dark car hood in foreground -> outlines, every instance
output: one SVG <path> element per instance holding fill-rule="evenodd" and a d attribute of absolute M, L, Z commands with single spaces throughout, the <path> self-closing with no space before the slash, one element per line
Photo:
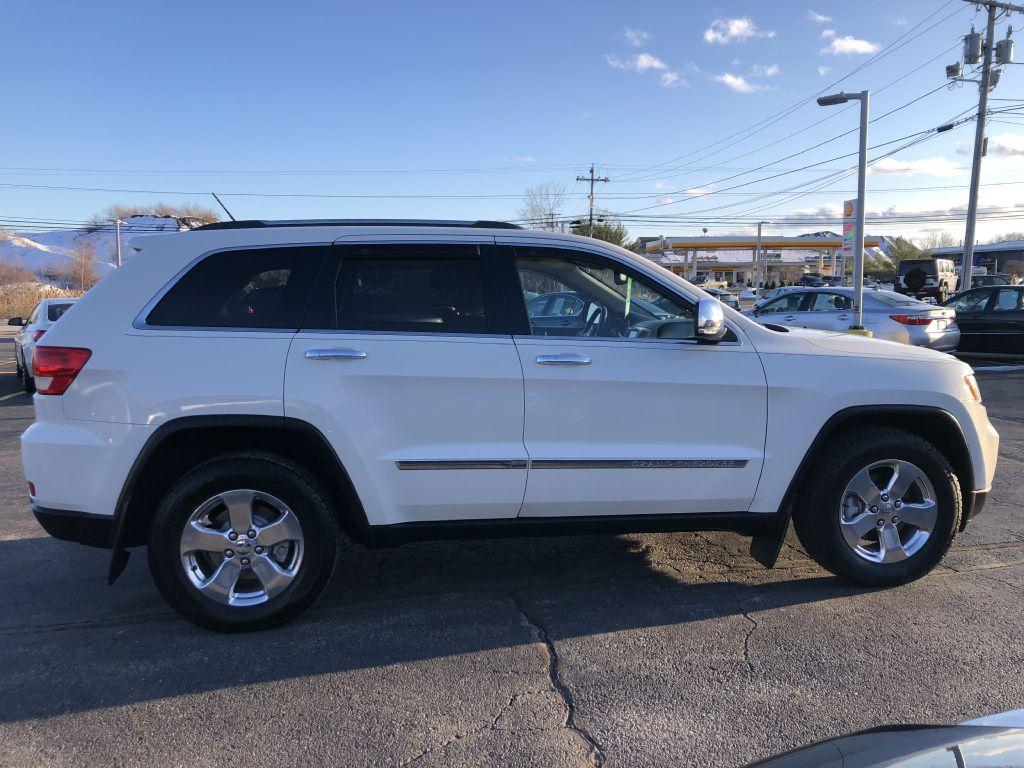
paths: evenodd
<path fill-rule="evenodd" d="M 754 764 L 749 768 L 880 768 L 884 765 L 888 768 L 1024 768 L 1024 729 L 973 725 L 951 726 L 900 726 L 875 729 L 833 739 L 788 752 Z"/>

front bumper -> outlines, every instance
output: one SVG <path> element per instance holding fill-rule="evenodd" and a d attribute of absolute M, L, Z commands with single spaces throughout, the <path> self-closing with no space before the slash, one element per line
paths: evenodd
<path fill-rule="evenodd" d="M 32 503 L 31 508 L 37 520 L 50 536 L 55 538 L 94 547 L 111 549 L 113 540 L 114 518 L 109 515 L 99 515 L 75 511 L 51 509 Z"/>

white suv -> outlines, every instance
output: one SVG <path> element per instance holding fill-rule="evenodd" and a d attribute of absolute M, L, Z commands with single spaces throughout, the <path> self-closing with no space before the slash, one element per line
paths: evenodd
<path fill-rule="evenodd" d="M 967 520 L 981 509 L 994 475 L 998 442 L 968 365 L 941 353 L 852 335 L 760 326 L 652 262 L 606 243 L 486 222 L 232 222 L 136 240 L 141 252 L 79 300 L 71 322 L 54 325 L 35 352 L 36 420 L 21 439 L 32 510 L 53 536 L 112 549 L 111 581 L 123 570 L 129 547 L 146 545 L 157 587 L 176 610 L 203 626 L 224 630 L 264 627 L 287 620 L 312 604 L 332 574 L 340 532 L 375 546 L 423 538 L 698 529 L 734 530 L 753 536 L 752 555 L 772 566 L 791 517 L 808 552 L 827 569 L 863 584 L 892 585 L 915 579 L 935 567 Z M 567 309 L 528 313 L 525 299 L 557 293 Z"/>

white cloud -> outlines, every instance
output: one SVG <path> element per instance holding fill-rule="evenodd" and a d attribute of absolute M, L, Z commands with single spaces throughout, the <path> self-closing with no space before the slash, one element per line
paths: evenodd
<path fill-rule="evenodd" d="M 837 35 L 834 29 L 824 29 L 820 34 L 821 37 L 826 39 L 833 38 Z"/>
<path fill-rule="evenodd" d="M 748 94 L 757 92 L 767 90 L 768 86 L 752 83 L 742 76 L 729 73 L 722 73 L 724 74 L 712 76 L 712 79 L 725 85 L 729 88 L 739 93 Z"/>
<path fill-rule="evenodd" d="M 894 20 L 894 26 L 904 26 L 909 23 L 907 19 L 902 17 Z"/>
<path fill-rule="evenodd" d="M 686 85 L 688 84 L 686 80 L 680 77 L 678 73 L 674 71 L 666 71 L 661 73 L 660 78 L 660 82 L 663 87 L 676 87 Z"/>
<path fill-rule="evenodd" d="M 685 194 L 691 196 L 698 197 L 710 195 L 713 192 L 711 184 L 704 187 L 688 188 L 684 190 Z"/>
<path fill-rule="evenodd" d="M 536 158 L 531 155 L 516 155 L 511 158 L 513 163 L 527 164 L 531 164 L 536 162 Z"/>
<path fill-rule="evenodd" d="M 652 70 L 662 71 L 668 69 L 667 65 L 660 59 L 652 55 L 645 53 L 640 53 L 623 60 L 616 56 L 610 54 L 606 54 L 605 58 L 608 64 L 614 68 L 634 71 L 640 73 Z"/>
<path fill-rule="evenodd" d="M 876 43 L 860 39 L 848 35 L 833 39 L 829 45 L 821 49 L 822 54 L 840 55 L 859 54 L 869 54 L 877 52 L 880 46 Z"/>
<path fill-rule="evenodd" d="M 806 10 L 806 18 L 814 23 L 823 24 L 832 21 L 832 17 L 822 14 L 810 9 Z"/>
<path fill-rule="evenodd" d="M 994 155 L 1003 156 L 1024 156 L 1024 135 L 1007 133 L 1003 133 L 989 138 L 989 152 Z"/>
<path fill-rule="evenodd" d="M 945 157 L 933 157 L 907 161 L 890 157 L 881 159 L 869 167 L 869 174 L 877 174 L 907 176 L 921 175 L 937 177 L 955 177 L 965 175 L 965 171 L 962 167 Z"/>
<path fill-rule="evenodd" d="M 659 180 L 654 183 L 653 187 L 655 191 L 660 191 L 664 189 L 668 186 L 665 181 Z"/>
<path fill-rule="evenodd" d="M 754 22 L 748 16 L 730 19 L 715 19 L 704 33 L 704 39 L 707 43 L 724 45 L 734 41 L 744 41 L 750 38 L 761 37 L 773 38 L 776 32 L 759 30 Z"/>
<path fill-rule="evenodd" d="M 623 37 L 626 43 L 634 47 L 643 47 L 652 36 L 650 33 L 639 29 L 624 27 Z"/>
<path fill-rule="evenodd" d="M 775 63 L 770 65 L 754 65 L 752 68 L 751 75 L 757 77 L 772 77 L 778 75 L 781 71 L 779 66 Z"/>
<path fill-rule="evenodd" d="M 817 71 L 820 76 L 825 76 L 830 72 L 831 68 L 827 66 L 818 66 Z"/>

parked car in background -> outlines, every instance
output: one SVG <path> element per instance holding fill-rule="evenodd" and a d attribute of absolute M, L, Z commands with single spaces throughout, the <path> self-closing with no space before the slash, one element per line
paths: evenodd
<path fill-rule="evenodd" d="M 930 297 L 940 303 L 944 301 L 957 290 L 959 277 L 953 262 L 948 259 L 934 258 L 904 260 L 899 263 L 895 288 L 896 292 L 917 298 Z"/>
<path fill-rule="evenodd" d="M 16 372 L 26 392 L 36 391 L 32 369 L 32 357 L 34 348 L 39 340 L 53 324 L 57 322 L 75 302 L 75 298 L 43 299 L 27 318 L 15 317 L 9 319 L 8 325 L 21 327 L 14 337 Z"/>
<path fill-rule="evenodd" d="M 1010 285 L 1010 281 L 1006 276 L 998 274 L 985 274 L 981 275 L 972 275 L 971 288 L 993 286 Z"/>
<path fill-rule="evenodd" d="M 35 350 L 35 421 L 21 437 L 22 461 L 31 509 L 44 528 L 58 538 L 110 548 L 109 580 L 123 572 L 130 547 L 147 547 L 150 570 L 163 597 L 189 620 L 220 630 L 262 629 L 293 618 L 317 598 L 334 572 L 341 532 L 373 546 L 425 538 L 660 530 L 729 529 L 752 536 L 751 554 L 766 566 L 774 565 L 791 520 L 810 557 L 840 576 L 875 588 L 907 583 L 931 571 L 988 496 L 995 471 L 999 443 L 970 366 L 948 355 L 855 336 L 760 326 L 647 259 L 607 243 L 491 222 L 233 221 L 133 241 L 139 251 L 116 275 L 93 288 Z"/>
<path fill-rule="evenodd" d="M 1024 354 L 1024 286 L 995 285 L 988 287 L 975 288 L 961 293 L 947 300 L 942 306 L 955 310 L 961 336 L 958 351 L 1018 354 Z"/>
<path fill-rule="evenodd" d="M 797 282 L 798 286 L 813 287 L 820 287 L 826 285 L 825 279 L 819 274 L 813 273 L 808 273 L 801 275 Z"/>
<path fill-rule="evenodd" d="M 864 292 L 863 323 L 874 337 L 944 351 L 955 350 L 960 340 L 955 311 L 945 308 L 939 308 L 894 292 L 872 290 Z M 854 290 L 850 288 L 809 289 L 801 288 L 781 295 L 754 310 L 751 314 L 758 321 L 788 326 L 837 331 L 848 330 L 854 320 Z"/>
<path fill-rule="evenodd" d="M 830 287 L 842 287 L 843 283 L 843 277 L 836 275 L 838 276 L 824 276 L 823 280 L 825 284 Z M 864 282 L 867 284 L 867 281 Z"/>
<path fill-rule="evenodd" d="M 711 287 L 707 287 L 701 286 L 703 290 L 718 299 L 724 304 L 738 311 L 741 310 L 740 302 L 736 295 L 729 290 Z"/>

